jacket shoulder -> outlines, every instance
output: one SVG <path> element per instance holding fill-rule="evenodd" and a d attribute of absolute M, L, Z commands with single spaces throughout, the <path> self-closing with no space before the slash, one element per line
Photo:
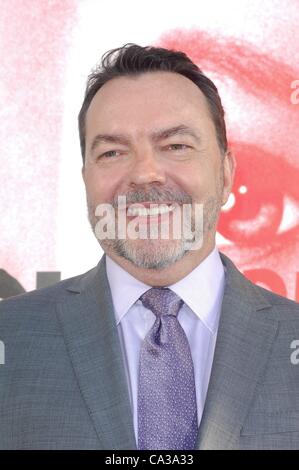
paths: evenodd
<path fill-rule="evenodd" d="M 81 282 L 91 270 L 87 273 L 83 274 L 66 279 L 50 286 L 8 298 L 0 301 L 0 331 L 12 331 L 13 328 L 15 332 L 21 329 L 29 329 L 29 331 L 39 331 L 47 328 L 49 332 L 55 333 L 57 328 L 56 311 L 57 304 L 66 300 L 72 294 L 68 289 L 75 285 L 80 285 Z M 51 328 L 52 324 L 53 330 Z"/>
<path fill-rule="evenodd" d="M 244 303 L 254 306 L 254 308 L 273 319 L 279 320 L 299 320 L 299 303 L 286 297 L 273 292 L 266 288 L 254 283 L 241 272 L 229 257 L 220 252 L 221 259 L 225 267 L 226 271 L 227 291 L 229 291 L 229 295 L 237 298 Z"/>
<path fill-rule="evenodd" d="M 278 315 L 280 320 L 289 319 L 299 320 L 299 303 L 295 301 L 281 295 L 275 293 L 269 290 L 258 285 L 254 284 L 255 288 L 259 290 L 260 292 L 266 299 L 275 309 Z"/>

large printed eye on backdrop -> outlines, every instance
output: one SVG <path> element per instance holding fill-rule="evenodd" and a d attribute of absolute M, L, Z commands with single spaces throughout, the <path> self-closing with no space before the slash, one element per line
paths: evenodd
<path fill-rule="evenodd" d="M 81 161 L 77 128 L 77 116 L 82 100 L 87 75 L 105 51 L 129 42 L 158 45 L 185 51 L 217 85 L 225 108 L 229 142 L 237 161 L 237 172 L 232 194 L 221 215 L 217 236 L 218 247 L 231 258 L 245 275 L 255 282 L 290 298 L 299 300 L 299 159 L 298 136 L 299 114 L 299 3 L 294 0 L 281 4 L 275 0 L 262 2 L 256 0 L 198 1 L 151 3 L 145 16 L 141 3 L 136 1 L 104 3 L 92 0 L 2 0 L 0 20 L 0 90 L 1 106 L 0 147 L 1 151 L 0 182 L 0 298 L 9 297 L 80 273 L 96 265 L 103 253 L 91 232 L 87 219 L 84 190 L 80 175 Z"/>

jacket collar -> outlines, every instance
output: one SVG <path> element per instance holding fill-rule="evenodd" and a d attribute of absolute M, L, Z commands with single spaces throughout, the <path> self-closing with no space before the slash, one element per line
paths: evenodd
<path fill-rule="evenodd" d="M 220 449 L 233 448 L 239 435 L 259 380 L 262 376 L 266 367 L 272 343 L 277 332 L 278 324 L 263 313 L 272 306 L 262 294 L 262 290 L 250 282 L 241 274 L 230 259 L 220 252 L 221 259 L 226 268 L 226 278 L 222 308 L 210 381 L 204 411 L 199 430 L 197 447 L 201 449 Z M 114 449 L 136 449 L 132 417 L 121 349 L 114 317 L 113 306 L 109 284 L 107 279 L 104 255 L 96 267 L 84 275 L 76 278 L 68 285 L 69 296 L 67 301 L 59 305 L 59 316 L 64 332 L 68 349 L 81 390 L 101 444 L 101 448 Z"/>

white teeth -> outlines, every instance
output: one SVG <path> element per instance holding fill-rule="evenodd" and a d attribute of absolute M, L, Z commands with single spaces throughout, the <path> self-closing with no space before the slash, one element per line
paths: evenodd
<path fill-rule="evenodd" d="M 134 207 L 129 207 L 126 213 L 130 216 L 155 216 L 161 214 L 169 213 L 175 209 L 174 205 L 167 206 L 165 205 L 161 205 L 163 206 L 152 207 L 154 208 Z"/>

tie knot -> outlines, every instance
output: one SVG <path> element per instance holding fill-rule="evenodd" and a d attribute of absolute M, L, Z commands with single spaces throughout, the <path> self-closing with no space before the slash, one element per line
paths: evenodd
<path fill-rule="evenodd" d="M 155 316 L 169 315 L 176 316 L 183 304 L 183 300 L 172 291 L 168 288 L 151 288 L 142 295 L 140 299 L 145 307 L 153 312 Z"/>

